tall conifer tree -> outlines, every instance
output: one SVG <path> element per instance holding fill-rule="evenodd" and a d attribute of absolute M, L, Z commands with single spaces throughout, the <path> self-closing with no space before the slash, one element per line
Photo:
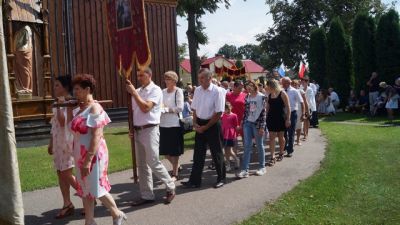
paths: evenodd
<path fill-rule="evenodd" d="M 327 36 L 327 81 L 329 85 L 334 88 L 340 97 L 342 106 L 345 105 L 349 95 L 350 90 L 353 88 L 354 80 L 353 71 L 352 52 L 350 42 L 344 32 L 343 26 L 341 22 L 340 18 L 336 17 L 338 18 L 333 19 Z"/>
<path fill-rule="evenodd" d="M 400 36 L 399 15 L 393 8 L 385 14 L 380 18 L 377 30 L 376 37 L 376 57 L 378 72 L 381 80 L 389 83 L 393 83 L 395 78 L 400 75 Z"/>

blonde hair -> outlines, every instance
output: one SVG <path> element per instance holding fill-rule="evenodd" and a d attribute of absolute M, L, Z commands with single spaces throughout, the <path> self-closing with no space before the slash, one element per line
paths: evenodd
<path fill-rule="evenodd" d="M 164 73 L 164 78 L 168 77 L 169 78 L 175 81 L 176 83 L 178 80 L 178 74 L 177 76 L 176 72 L 172 71 L 168 71 Z"/>
<path fill-rule="evenodd" d="M 278 92 L 282 90 L 281 85 L 278 83 L 280 82 L 274 79 L 269 80 L 267 82 L 267 86 L 271 89 Z"/>
<path fill-rule="evenodd" d="M 300 84 L 299 80 L 295 79 L 296 80 L 292 80 L 291 84 L 293 85 L 291 86 L 299 86 Z"/>

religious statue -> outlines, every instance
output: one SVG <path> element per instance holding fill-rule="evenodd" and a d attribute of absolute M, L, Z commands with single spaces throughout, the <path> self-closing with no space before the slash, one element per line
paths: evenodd
<path fill-rule="evenodd" d="M 32 31 L 29 26 L 25 26 L 16 33 L 15 38 L 15 58 L 14 69 L 16 80 L 16 87 L 18 93 L 27 94 L 32 94 L 32 81 L 33 83 L 32 76 L 33 71 L 32 64 Z"/>

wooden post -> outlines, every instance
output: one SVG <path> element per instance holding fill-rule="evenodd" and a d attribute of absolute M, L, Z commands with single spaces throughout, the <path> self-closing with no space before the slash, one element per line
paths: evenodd
<path fill-rule="evenodd" d="M 43 93 L 44 99 L 51 99 L 52 97 L 51 76 L 51 68 L 50 70 L 51 57 L 49 51 L 49 45 L 48 24 L 48 10 L 42 8 L 41 11 L 42 11 L 43 19 L 43 74 L 44 88 Z"/>
<path fill-rule="evenodd" d="M 12 20 L 11 11 L 12 9 L 10 5 L 9 1 L 5 1 L 4 6 L 4 10 L 6 19 L 6 23 L 7 35 L 8 35 L 7 40 L 6 54 L 7 60 L 8 73 L 10 92 L 12 100 L 16 100 L 16 90 L 15 81 L 16 79 L 14 71 L 14 60 L 15 56 L 13 53 L 13 39 Z"/>
<path fill-rule="evenodd" d="M 131 146 L 132 162 L 133 175 L 134 183 L 138 183 L 138 178 L 137 167 L 135 151 L 134 129 L 133 115 L 132 102 L 132 98 L 131 94 L 127 93 L 127 97 L 128 113 L 128 122 L 130 137 Z M 129 74 L 125 74 L 125 79 L 129 79 Z"/>

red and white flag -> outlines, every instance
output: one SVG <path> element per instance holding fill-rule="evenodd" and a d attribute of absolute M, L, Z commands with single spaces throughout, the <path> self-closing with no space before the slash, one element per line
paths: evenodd
<path fill-rule="evenodd" d="M 305 70 L 306 72 L 306 67 L 304 63 L 301 61 L 300 63 L 298 75 L 299 75 L 299 78 L 303 78 L 304 76 Z"/>
<path fill-rule="evenodd" d="M 108 27 L 108 32 L 114 55 L 115 62 L 120 75 L 129 76 L 135 63 L 139 70 L 148 66 L 151 61 L 151 54 L 148 40 L 146 19 L 144 7 L 144 0 L 108 0 L 107 3 Z"/>

